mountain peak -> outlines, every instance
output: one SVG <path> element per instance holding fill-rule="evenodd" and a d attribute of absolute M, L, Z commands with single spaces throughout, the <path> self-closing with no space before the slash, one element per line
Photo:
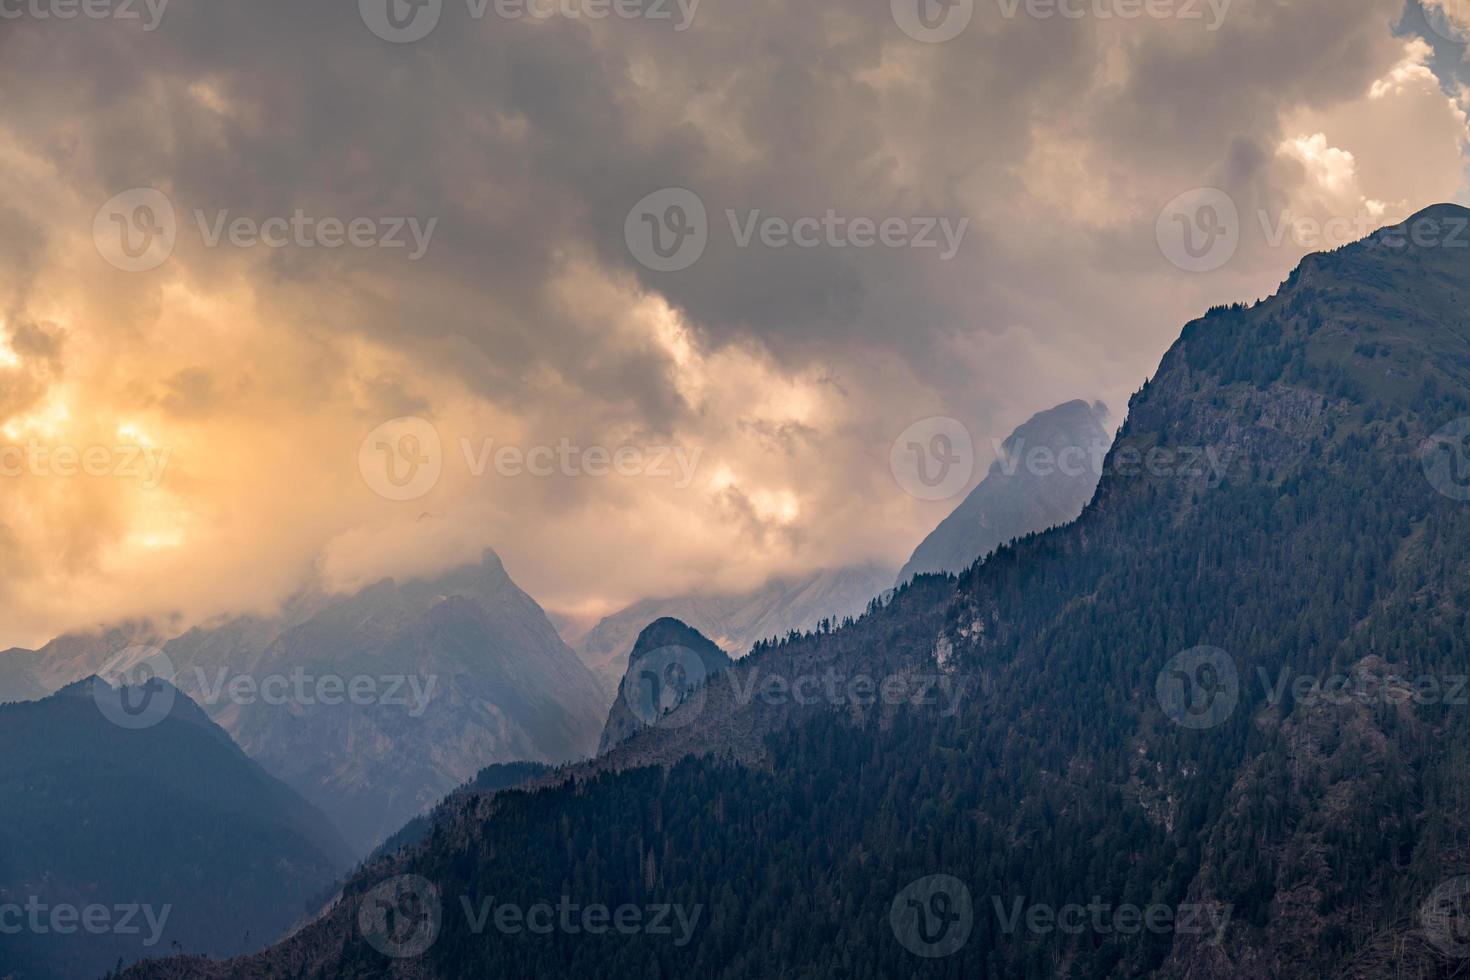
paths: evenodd
<path fill-rule="evenodd" d="M 1386 225 L 1354 244 L 1359 247 L 1389 246 L 1398 251 L 1411 246 L 1417 249 L 1443 247 L 1461 249 L 1470 248 L 1470 208 L 1454 203 L 1439 203 L 1422 209 L 1399 222 Z"/>
<path fill-rule="evenodd" d="M 642 632 L 669 616 L 694 629 L 734 656 L 742 656 L 760 641 L 816 629 L 824 618 L 833 622 L 861 614 L 871 600 L 892 586 L 894 568 L 877 562 L 824 568 L 774 576 L 755 588 L 737 592 L 711 593 L 691 592 L 680 595 L 643 599 L 602 619 L 578 641 L 578 651 L 611 693 L 616 691 L 628 663 L 628 657 Z"/>
<path fill-rule="evenodd" d="M 5 854 L 6 886 L 28 881 L 25 892 L 52 906 L 82 896 L 164 902 L 166 912 L 151 929 L 9 930 L 1 957 L 6 975 L 45 977 L 98 976 L 116 964 L 181 946 L 226 957 L 250 951 L 287 930 L 300 913 L 350 865 L 353 856 L 325 816 L 247 757 L 195 704 L 175 689 L 160 699 L 157 688 L 135 706 L 166 705 L 167 714 L 126 712 L 139 724 L 126 725 L 103 704 L 111 685 L 90 676 L 38 701 L 0 706 L 0 797 L 6 801 Z"/>
<path fill-rule="evenodd" d="M 670 645 L 683 645 L 699 648 L 708 648 L 718 651 L 721 657 L 729 658 L 714 643 L 697 630 L 676 617 L 664 616 L 652 622 L 641 631 L 634 645 L 632 652 L 634 656 L 647 651 Z"/>
<path fill-rule="evenodd" d="M 152 690 L 146 697 L 150 700 L 155 697 L 163 698 L 157 703 L 164 708 L 163 713 L 151 715 L 155 720 L 138 727 L 147 728 L 162 721 L 177 722 L 203 727 L 212 736 L 230 745 L 232 751 L 241 752 L 226 732 L 217 726 L 197 702 L 170 680 L 159 677 L 150 678 L 145 684 L 135 685 L 113 682 L 99 675 L 93 674 L 64 686 L 45 698 L 39 699 L 38 703 L 69 699 L 96 700 L 100 711 L 107 713 L 103 706 L 105 700 L 122 696 L 122 692 Z"/>
<path fill-rule="evenodd" d="M 1442 202 L 1423 208 L 1406 219 L 1406 223 L 1413 222 L 1428 218 L 1462 218 L 1470 220 L 1470 208 L 1456 203 L 1448 202 Z"/>
<path fill-rule="evenodd" d="M 628 739 L 640 729 L 656 723 L 662 715 L 683 701 L 688 694 L 708 679 L 729 669 L 734 663 L 722 649 L 698 631 L 673 617 L 661 617 L 643 629 L 628 657 L 628 666 L 618 689 L 618 696 L 611 707 L 598 748 L 599 755 Z"/>
<path fill-rule="evenodd" d="M 1106 422 L 1110 414 L 1105 403 L 1075 399 L 1035 414 L 1007 437 L 986 478 L 918 546 L 897 579 L 900 585 L 922 573 L 959 572 L 1009 540 L 1075 519 L 1093 495 L 1099 476 L 1102 456 L 1111 441 Z"/>
<path fill-rule="evenodd" d="M 73 698 L 77 697 L 84 698 L 93 696 L 93 692 L 97 683 L 107 683 L 96 675 L 91 675 L 70 683 L 52 693 L 48 698 Z"/>

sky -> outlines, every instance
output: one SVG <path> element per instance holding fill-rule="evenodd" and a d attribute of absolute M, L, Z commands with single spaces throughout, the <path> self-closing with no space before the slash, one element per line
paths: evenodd
<path fill-rule="evenodd" d="M 166 616 L 175 627 L 274 604 L 307 584 L 345 590 L 382 577 L 430 574 L 495 548 L 518 583 L 555 614 L 590 618 L 646 596 L 754 587 L 770 576 L 874 560 L 897 566 L 986 470 L 999 440 L 1032 414 L 1073 398 L 1106 401 L 1116 422 L 1184 324 L 1213 305 L 1267 296 L 1306 252 L 1342 244 L 1437 201 L 1464 200 L 1470 1 L 1436 0 L 1426 9 L 1392 0 L 708 0 L 341 0 L 0 0 L 0 648 L 104 621 Z M 941 454 L 945 480 L 916 480 L 904 456 L 915 443 Z"/>

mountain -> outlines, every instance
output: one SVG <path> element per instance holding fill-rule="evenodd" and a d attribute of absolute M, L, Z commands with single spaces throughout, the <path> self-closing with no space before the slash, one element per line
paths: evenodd
<path fill-rule="evenodd" d="M 46 678 L 70 680 L 142 638 L 160 645 L 172 667 L 173 682 L 201 705 L 260 765 L 328 814 L 359 856 L 366 854 L 380 841 L 492 763 L 519 761 L 559 763 L 593 754 L 609 698 L 573 652 L 562 642 L 538 605 L 512 581 L 496 554 L 486 551 L 481 562 L 428 580 L 382 581 L 345 596 L 312 590 L 292 598 L 276 615 L 242 615 L 197 627 L 166 642 L 131 629 L 64 637 L 38 652 Z"/>
<path fill-rule="evenodd" d="M 776 577 L 757 589 L 739 593 L 703 595 L 691 594 L 669 598 L 643 600 L 601 620 L 575 645 L 578 653 L 611 692 L 617 689 L 628 663 L 628 654 L 645 625 L 666 617 L 680 620 L 710 639 L 732 656 L 743 656 L 758 641 L 816 628 L 822 619 L 838 620 L 860 614 L 870 601 L 892 586 L 892 566 L 862 565 L 817 571 L 799 576 Z"/>
<path fill-rule="evenodd" d="M 111 657 L 131 648 L 155 646 L 163 641 L 156 627 L 147 622 L 126 622 L 121 624 L 63 634 L 38 650 L 12 649 L 0 653 L 0 703 L 33 700 L 47 695 L 66 685 L 100 670 Z"/>
<path fill-rule="evenodd" d="M 554 763 L 586 757 L 594 751 L 607 700 L 595 679 L 559 637 L 535 601 L 515 585 L 494 553 L 487 552 L 481 563 L 429 581 L 381 581 L 353 595 L 322 600 L 298 625 L 286 624 L 261 648 L 273 631 L 248 618 L 211 630 L 196 630 L 165 645 L 164 652 L 173 660 L 177 682 L 205 705 L 249 755 L 327 813 L 361 854 L 491 763 L 522 761 Z M 248 682 L 243 699 L 229 693 L 238 676 Z"/>
<path fill-rule="evenodd" d="M 1470 724 L 1465 679 L 1470 650 L 1470 255 L 1470 210 L 1442 205 L 1334 253 L 1309 255 L 1271 298 L 1214 310 L 1187 325 L 1131 406 L 1093 498 L 1075 522 L 1007 544 L 959 576 L 920 575 L 853 624 L 757 647 L 707 688 L 596 761 L 551 775 L 537 788 L 468 795 L 439 810 L 423 842 L 361 868 L 323 917 L 267 952 L 220 965 L 185 957 L 142 965 L 130 977 L 544 976 L 1174 978 L 1386 977 L 1447 978 L 1463 972 L 1470 873 Z"/>
<path fill-rule="evenodd" d="M 36 651 L 16 648 L 0 653 L 0 704 L 34 700 L 45 697 L 48 692 L 36 675 L 36 669 L 39 665 L 40 657 Z"/>
<path fill-rule="evenodd" d="M 920 543 L 897 577 L 900 585 L 920 573 L 947 572 L 957 573 L 1010 540 L 1073 521 L 1091 498 L 1100 477 L 1103 459 L 1112 439 L 1105 426 L 1109 414 L 1105 405 L 1075 400 L 1037 414 L 1014 431 L 1003 443 L 985 479 Z"/>
<path fill-rule="evenodd" d="M 627 740 L 640 729 L 656 722 L 696 690 L 728 669 L 734 663 L 726 653 L 696 630 L 673 618 L 662 618 L 652 623 L 642 631 L 627 658 L 628 668 L 618 687 L 618 695 L 610 709 L 598 748 L 599 755 Z"/>
<path fill-rule="evenodd" d="M 116 725 L 105 716 L 93 694 L 100 681 L 84 680 L 38 702 L 0 705 L 0 794 L 6 816 L 0 824 L 0 910 L 7 910 L 0 933 L 0 973 L 22 979 L 97 976 L 117 963 L 180 949 L 225 956 L 262 948 L 320 904 L 325 891 L 348 866 L 349 851 L 326 817 L 245 756 L 197 706 L 178 692 L 157 723 L 135 731 Z M 120 696 L 116 689 L 103 685 L 104 696 Z"/>

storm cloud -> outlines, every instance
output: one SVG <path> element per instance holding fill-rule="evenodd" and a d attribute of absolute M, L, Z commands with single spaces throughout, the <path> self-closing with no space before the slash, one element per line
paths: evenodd
<path fill-rule="evenodd" d="M 1267 295 L 1302 256 L 1461 193 L 1466 129 L 1455 33 L 1392 0 L 1007 2 L 704 0 L 700 3 L 470 0 L 312 4 L 275 0 L 102 4 L 67 19 L 58 0 L 0 0 L 0 444 L 168 451 L 158 486 L 110 470 L 66 476 L 31 463 L 0 481 L 0 642 L 30 642 L 98 619 L 178 613 L 184 620 L 273 604 L 311 575 L 343 587 L 378 576 L 429 572 L 495 546 L 518 581 L 551 609 L 587 615 L 649 594 L 751 586 L 772 574 L 874 559 L 897 564 L 956 501 L 916 500 L 890 473 L 890 445 L 918 419 L 952 416 L 973 432 L 978 480 L 997 440 L 1034 412 L 1079 396 L 1123 407 L 1185 321 L 1212 305 Z M 425 419 L 437 438 L 437 477 L 425 492 L 394 500 L 361 471 L 365 440 L 389 419 Z M 1169 204 L 1207 187 L 1235 209 L 1228 257 L 1181 258 L 1166 241 Z M 699 252 L 650 261 L 637 236 L 691 230 Z M 134 260 L 100 239 L 116 232 L 152 243 Z M 698 456 L 688 484 L 654 457 Z M 959 33 L 924 26 L 968 15 Z"/>

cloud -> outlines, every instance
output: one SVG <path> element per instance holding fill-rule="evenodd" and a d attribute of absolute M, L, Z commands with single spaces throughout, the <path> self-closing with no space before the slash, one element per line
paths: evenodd
<path fill-rule="evenodd" d="M 1183 19 L 1034 18 L 982 3 L 964 33 L 943 44 L 921 44 L 897 29 L 887 4 L 703 3 L 686 31 L 651 19 L 473 18 L 470 5 L 446 0 L 434 32 L 409 45 L 375 38 L 352 5 L 172 0 L 155 30 L 118 20 L 9 20 L 0 42 L 0 169 L 0 379 L 0 423 L 13 437 L 86 447 L 146 439 L 170 453 L 162 482 L 29 474 L 4 481 L 2 642 L 28 640 L 97 619 L 179 611 L 183 620 L 272 602 L 314 574 L 339 584 L 431 570 L 493 545 L 531 593 L 555 608 L 600 608 L 649 594 L 750 585 L 770 574 L 879 558 L 897 564 L 951 505 L 908 498 L 887 470 L 891 440 L 919 418 L 951 414 L 971 428 L 982 453 L 1032 413 L 1076 396 L 1123 405 L 1185 321 L 1211 304 L 1266 294 L 1307 247 L 1267 242 L 1259 219 L 1380 207 L 1383 221 L 1459 190 L 1466 117 L 1438 85 L 1426 50 L 1392 34 L 1396 0 L 1235 0 L 1216 31 Z M 488 438 L 499 446 L 698 451 L 692 482 L 654 475 L 473 475 L 468 462 Z M 1212 274 L 1182 272 L 1161 255 L 1154 224 L 1164 203 L 1195 186 L 1226 190 L 1243 216 L 1239 253 Z M 387 419 L 426 418 L 441 436 L 443 475 L 425 497 L 398 503 L 374 494 L 357 469 L 360 442 Z M 686 270 L 656 273 L 638 262 L 624 237 L 631 207 L 666 186 L 694 190 L 710 217 L 704 253 Z M 115 195 L 143 186 L 163 193 L 176 215 L 173 249 L 156 269 L 128 273 L 108 264 L 93 237 L 99 209 Z M 861 220 L 970 221 L 952 261 L 935 249 L 852 245 Z M 850 237 L 809 248 L 741 240 L 740 228 L 832 215 Z M 280 247 L 231 245 L 233 221 L 260 231 L 298 216 L 314 230 Z M 421 259 L 381 242 L 393 222 L 431 232 Z M 330 221 L 367 221 L 373 245 L 328 245 Z M 100 224 L 109 234 L 151 226 L 135 208 Z"/>

